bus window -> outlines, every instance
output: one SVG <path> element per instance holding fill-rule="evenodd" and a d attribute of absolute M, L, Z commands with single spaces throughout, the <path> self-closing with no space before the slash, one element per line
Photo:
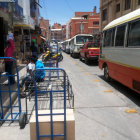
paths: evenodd
<path fill-rule="evenodd" d="M 111 42 L 111 46 L 114 46 L 114 42 L 115 32 L 115 28 L 112 29 Z"/>
<path fill-rule="evenodd" d="M 104 42 L 104 47 L 108 47 L 111 46 L 111 38 L 112 30 L 107 30 L 109 31 L 105 31 Z"/>
<path fill-rule="evenodd" d="M 128 39 L 128 47 L 133 47 L 131 46 L 140 47 L 140 21 L 137 21 L 132 23 L 131 22 L 130 27 Z"/>
<path fill-rule="evenodd" d="M 79 44 L 84 44 L 86 42 L 93 41 L 93 37 L 91 36 L 77 36 L 76 39 L 76 43 Z"/>
<path fill-rule="evenodd" d="M 126 25 L 122 25 L 122 26 L 117 27 L 117 30 L 115 42 L 115 46 L 119 47 L 117 46 L 122 47 L 124 46 L 124 44 L 125 30 Z"/>

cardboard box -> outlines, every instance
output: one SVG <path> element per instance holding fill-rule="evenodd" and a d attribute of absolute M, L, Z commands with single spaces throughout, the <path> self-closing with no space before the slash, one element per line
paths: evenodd
<path fill-rule="evenodd" d="M 75 140 L 75 122 L 74 113 L 72 109 L 67 109 L 67 113 L 66 117 L 67 119 L 66 123 L 67 127 L 66 132 L 67 130 L 67 140 Z M 50 123 L 50 116 L 39 116 L 39 127 L 40 135 L 47 135 L 51 134 Z M 54 134 L 64 134 L 64 116 L 59 116 L 61 115 L 57 116 L 56 115 L 54 116 L 53 117 L 53 128 Z M 33 112 L 33 113 L 30 120 L 30 140 L 36 140 L 36 123 L 35 112 Z M 39 114 L 48 114 L 50 110 L 39 110 Z M 61 110 L 53 110 L 53 113 L 63 113 L 63 112 L 62 108 Z M 64 140 L 64 137 L 54 137 L 54 140 Z M 41 138 L 41 140 L 51 140 L 51 138 Z"/>

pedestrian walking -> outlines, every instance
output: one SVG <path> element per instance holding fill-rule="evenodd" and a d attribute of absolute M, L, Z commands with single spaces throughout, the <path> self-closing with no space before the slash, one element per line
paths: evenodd
<path fill-rule="evenodd" d="M 5 57 L 13 57 L 13 55 L 15 47 L 13 39 L 13 34 L 11 34 L 13 33 L 9 34 L 7 44 L 7 46 L 4 51 L 5 55 Z M 12 75 L 13 71 L 12 73 L 13 67 L 12 69 L 13 65 L 13 60 L 11 59 L 5 59 L 5 73 L 6 71 L 8 75 Z M 10 81 L 9 81 L 11 85 L 15 83 L 15 78 L 13 76 L 9 76 Z"/>
<path fill-rule="evenodd" d="M 38 53 L 36 41 L 37 40 L 33 39 L 32 40 L 31 46 L 32 56 L 38 57 Z"/>
<path fill-rule="evenodd" d="M 24 41 L 21 41 L 20 45 L 20 49 L 22 61 L 23 63 L 24 57 Z"/>

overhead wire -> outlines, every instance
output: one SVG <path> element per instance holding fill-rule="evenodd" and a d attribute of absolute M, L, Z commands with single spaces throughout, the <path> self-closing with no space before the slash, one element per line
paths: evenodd
<path fill-rule="evenodd" d="M 74 10 L 71 6 L 67 0 L 64 0 L 67 5 L 72 12 L 74 12 Z"/>
<path fill-rule="evenodd" d="M 47 0 L 40 0 L 40 3 L 42 7 L 43 11 L 46 11 L 44 13 L 46 18 L 48 18 L 48 14 L 47 10 L 46 6 L 47 8 L 47 2 L 46 4 Z"/>

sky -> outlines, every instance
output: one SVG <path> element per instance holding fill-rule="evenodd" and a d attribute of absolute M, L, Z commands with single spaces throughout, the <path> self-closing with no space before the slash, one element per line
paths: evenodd
<path fill-rule="evenodd" d="M 44 19 L 46 19 L 50 20 L 50 24 L 53 25 L 55 23 L 59 23 L 63 25 L 67 23 L 70 19 L 71 18 L 74 16 L 74 12 L 89 12 L 93 11 L 94 6 L 98 7 L 97 8 L 97 12 L 99 12 L 100 2 L 100 0 L 40 0 L 40 6 L 41 4 L 42 8 L 40 8 L 40 17 L 44 17 Z"/>

